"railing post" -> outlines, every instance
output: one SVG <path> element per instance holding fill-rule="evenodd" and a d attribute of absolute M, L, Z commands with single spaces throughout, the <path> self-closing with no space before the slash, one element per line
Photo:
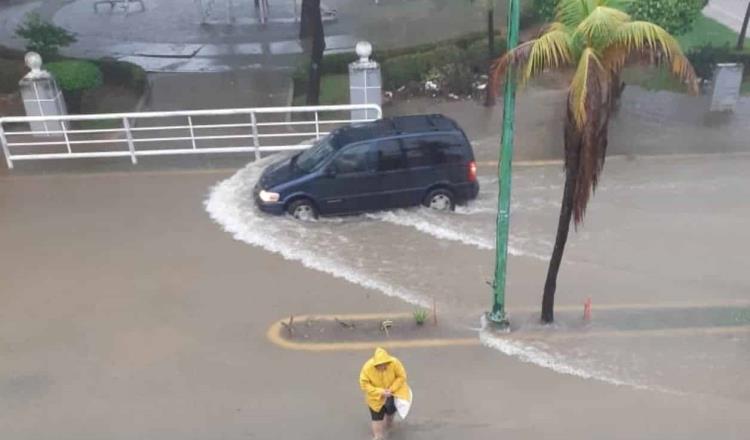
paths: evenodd
<path fill-rule="evenodd" d="M 260 149 L 259 132 L 258 132 L 256 112 L 250 112 L 252 128 L 253 141 L 255 149 L 255 157 L 256 161 L 261 159 Z"/>
<path fill-rule="evenodd" d="M 319 140 L 320 138 L 320 133 L 319 114 L 317 110 L 315 112 L 315 126 L 316 136 L 316 140 Z"/>
<path fill-rule="evenodd" d="M 191 142 L 193 150 L 196 150 L 197 148 L 196 142 L 194 129 L 193 125 L 192 116 L 188 116 L 189 129 L 191 138 Z"/>
<path fill-rule="evenodd" d="M 137 164 L 137 158 L 135 152 L 135 148 L 130 125 L 128 118 L 124 116 L 123 121 L 123 126 L 126 133 L 126 137 L 129 149 L 131 156 L 131 160 L 132 164 Z"/>
<path fill-rule="evenodd" d="M 7 165 L 9 169 L 13 169 L 13 164 L 4 130 L 2 123 L 0 121 L 0 144 L 2 147 L 3 152 L 5 156 Z"/>
<path fill-rule="evenodd" d="M 72 149 L 70 143 L 69 137 L 67 131 L 67 125 L 65 121 L 60 121 L 60 126 L 63 133 L 64 138 L 68 152 L 70 155 L 72 153 Z"/>

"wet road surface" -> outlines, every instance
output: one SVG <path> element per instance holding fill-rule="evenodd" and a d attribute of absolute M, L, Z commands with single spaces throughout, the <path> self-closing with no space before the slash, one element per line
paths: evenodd
<path fill-rule="evenodd" d="M 557 301 L 561 306 L 553 329 L 538 326 L 538 305 L 556 227 L 562 180 L 560 165 L 521 167 L 514 171 L 508 294 L 508 303 L 515 330 L 510 336 L 483 335 L 486 345 L 560 372 L 621 384 L 684 393 L 709 393 L 748 401 L 750 389 L 741 377 L 750 361 L 750 278 L 747 274 L 744 247 L 750 240 L 747 220 L 750 216 L 750 157 L 739 155 L 673 159 L 613 159 L 606 165 L 604 177 L 588 209 L 585 223 L 570 238 L 558 285 Z M 249 194 L 263 166 L 274 158 L 249 166 L 215 188 L 207 201 L 208 212 L 235 238 L 332 275 L 417 305 L 429 306 L 434 299 L 442 313 L 458 328 L 478 328 L 481 314 L 489 307 L 494 241 L 497 183 L 492 166 L 480 169 L 481 197 L 453 213 L 445 214 L 418 208 L 330 219 L 304 224 L 285 217 L 270 217 L 257 211 Z M 589 297 L 593 300 L 594 320 L 585 326 L 581 321 L 582 303 Z"/>

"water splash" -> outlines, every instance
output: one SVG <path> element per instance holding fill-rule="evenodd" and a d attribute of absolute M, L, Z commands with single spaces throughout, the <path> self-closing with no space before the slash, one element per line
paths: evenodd
<path fill-rule="evenodd" d="M 271 220 L 258 211 L 253 202 L 252 189 L 263 169 L 270 162 L 269 158 L 250 164 L 229 178 L 219 183 L 212 188 L 204 204 L 211 218 L 235 239 L 281 255 L 286 259 L 300 262 L 305 266 L 371 289 L 377 290 L 388 296 L 399 298 L 409 303 L 425 307 L 429 306 L 430 301 L 422 295 L 384 281 L 366 271 L 354 267 L 332 257 L 324 250 L 316 253 L 308 243 L 309 225 L 298 224 L 296 221 L 281 217 Z M 318 227 L 315 232 L 331 237 Z M 320 226 L 325 226 L 326 221 Z"/>

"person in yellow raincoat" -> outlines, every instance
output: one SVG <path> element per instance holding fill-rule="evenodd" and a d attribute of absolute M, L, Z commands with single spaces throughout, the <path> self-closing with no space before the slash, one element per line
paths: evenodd
<path fill-rule="evenodd" d="M 411 400 L 411 391 L 406 381 L 407 375 L 403 365 L 398 359 L 392 356 L 383 348 L 376 348 L 374 356 L 365 362 L 361 370 L 359 379 L 360 387 L 364 393 L 366 403 L 369 408 L 371 415 L 373 436 L 375 440 L 380 440 L 391 426 L 393 422 L 393 418 L 396 411 L 395 399 Z"/>

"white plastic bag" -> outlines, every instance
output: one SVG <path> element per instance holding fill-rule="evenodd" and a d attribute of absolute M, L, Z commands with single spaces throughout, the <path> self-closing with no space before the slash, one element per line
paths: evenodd
<path fill-rule="evenodd" d="M 397 411 L 399 415 L 402 420 L 406 418 L 409 412 L 412 405 L 413 399 L 413 394 L 411 389 L 409 389 L 409 399 L 407 400 L 405 399 L 395 398 L 394 401 Z"/>

